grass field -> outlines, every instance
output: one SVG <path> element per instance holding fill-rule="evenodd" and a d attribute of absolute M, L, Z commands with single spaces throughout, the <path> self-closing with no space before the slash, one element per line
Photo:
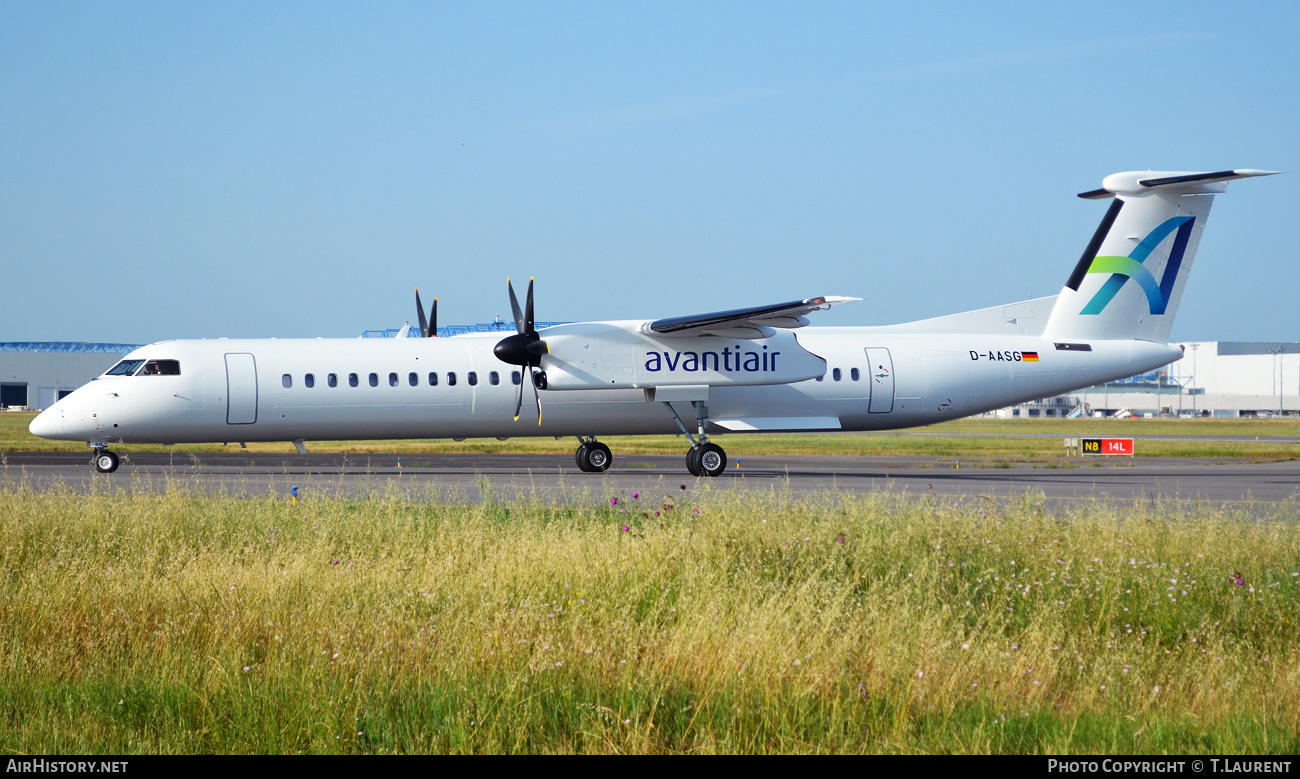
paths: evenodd
<path fill-rule="evenodd" d="M 1159 436 L 1258 437 L 1262 440 L 1226 441 L 1142 440 L 1136 447 L 1137 456 L 1176 457 L 1226 457 L 1273 461 L 1300 457 L 1300 443 L 1266 440 L 1272 437 L 1300 438 L 1300 419 L 1234 419 L 1158 420 L 1038 419 L 1026 420 L 966 419 L 900 433 L 728 435 L 715 438 L 733 456 L 765 454 L 884 455 L 915 455 L 950 457 L 977 464 L 976 460 L 1042 461 L 1064 456 L 1063 441 L 1054 437 L 1100 435 Z M 311 441 L 309 447 L 312 452 L 443 453 L 465 452 L 572 453 L 576 442 L 571 438 L 516 438 L 503 442 L 496 439 L 378 441 Z M 88 451 L 84 443 L 41 439 L 30 435 L 26 428 L 34 414 L 13 412 L 0 414 L 0 451 Z M 625 436 L 602 438 L 618 454 L 681 454 L 688 446 L 679 436 Z M 239 445 L 186 445 L 171 447 L 156 445 L 120 445 L 113 448 L 119 452 L 178 451 L 193 452 L 236 451 Z M 250 452 L 295 452 L 290 442 L 249 443 Z M 932 433 L 963 434 L 937 437 Z M 1024 434 L 1053 437 L 1035 438 Z"/>
<path fill-rule="evenodd" d="M 1300 546 L 1293 505 L 1264 521 L 1194 506 L 1079 504 L 1054 514 L 1040 500 L 948 502 L 894 495 L 799 497 L 784 493 L 670 485 L 655 494 L 611 494 L 618 504 L 587 512 L 532 503 L 449 506 L 408 503 L 393 493 L 352 500 L 322 496 L 293 505 L 270 497 L 251 501 L 191 494 L 42 494 L 0 483 L 0 588 L 0 752 L 36 754 L 112 752 L 972 752 L 1293 754 L 1300 750 Z"/>

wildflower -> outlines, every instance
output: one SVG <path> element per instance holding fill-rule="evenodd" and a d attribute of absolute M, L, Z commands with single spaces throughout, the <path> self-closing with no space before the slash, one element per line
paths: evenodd
<path fill-rule="evenodd" d="M 845 539 L 842 537 L 841 536 L 838 540 L 838 543 L 842 544 L 845 543 Z"/>
<path fill-rule="evenodd" d="M 630 719 L 624 719 L 623 722 L 625 724 L 630 724 Z"/>
<path fill-rule="evenodd" d="M 242 671 L 246 673 L 250 671 L 251 667 L 252 666 L 244 666 Z"/>
<path fill-rule="evenodd" d="M 969 650 L 969 643 L 964 643 L 960 646 L 962 650 Z"/>
<path fill-rule="evenodd" d="M 923 671 L 919 671 L 917 675 L 918 678 L 922 678 L 924 677 L 924 673 Z"/>
<path fill-rule="evenodd" d="M 698 508 L 694 508 L 696 509 L 693 509 L 693 513 L 698 515 L 699 513 L 700 515 L 700 511 Z"/>
<path fill-rule="evenodd" d="M 626 532 L 630 532 L 630 526 L 626 525 L 623 526 L 623 531 Z"/>
<path fill-rule="evenodd" d="M 681 490 L 685 490 L 686 489 L 686 485 L 684 483 L 679 485 Z"/>
<path fill-rule="evenodd" d="M 636 490 L 631 493 L 631 497 L 634 499 L 638 499 L 639 498 L 639 494 Z"/>
<path fill-rule="evenodd" d="M 611 497 L 609 501 L 610 506 L 612 507 L 617 505 L 618 501 L 617 497 Z"/>
<path fill-rule="evenodd" d="M 802 661 L 798 658 L 797 657 L 794 661 L 794 665 L 796 666 L 800 666 Z"/>
<path fill-rule="evenodd" d="M 1234 572 L 1233 577 L 1229 581 L 1230 584 L 1235 584 L 1239 586 L 1245 585 L 1244 579 L 1240 572 Z"/>

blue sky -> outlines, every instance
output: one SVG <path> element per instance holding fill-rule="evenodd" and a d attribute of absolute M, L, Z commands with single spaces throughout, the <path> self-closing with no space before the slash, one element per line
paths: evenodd
<path fill-rule="evenodd" d="M 816 324 L 887 324 L 1057 293 L 1105 210 L 1105 203 L 1076 199 L 1110 172 L 1137 169 L 1214 170 L 1241 166 L 1294 171 L 1289 175 L 1236 183 L 1217 201 L 1172 335 L 1179 340 L 1296 340 L 1300 100 L 1300 5 L 1281 3 L 1077 4 L 661 3 L 6 3 L 0 16 L 0 340 L 155 341 L 173 337 L 348 336 L 414 319 L 412 287 L 439 298 L 443 323 L 469 323 L 509 315 L 504 278 L 537 275 L 539 320 L 655 318 L 833 293 L 866 299 L 816 316 Z"/>

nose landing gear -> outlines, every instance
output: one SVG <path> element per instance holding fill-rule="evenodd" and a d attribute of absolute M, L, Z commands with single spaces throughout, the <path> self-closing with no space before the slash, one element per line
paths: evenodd
<path fill-rule="evenodd" d="M 119 463 L 119 456 L 108 450 L 105 444 L 95 443 L 91 443 L 95 450 L 92 462 L 96 470 L 101 473 L 111 473 L 118 469 Z"/>
<path fill-rule="evenodd" d="M 575 453 L 575 458 L 577 466 L 581 471 L 591 473 L 604 472 L 609 468 L 612 462 L 612 453 L 606 445 L 597 441 L 594 437 L 579 437 L 580 445 Z"/>

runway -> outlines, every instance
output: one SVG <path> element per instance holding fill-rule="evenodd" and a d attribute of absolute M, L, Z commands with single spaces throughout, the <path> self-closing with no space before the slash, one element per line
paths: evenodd
<path fill-rule="evenodd" d="M 1002 498 L 1041 493 L 1050 501 L 1101 499 L 1120 501 L 1179 500 L 1241 506 L 1255 513 L 1300 512 L 1300 460 L 1266 463 L 1216 459 L 1170 458 L 1110 459 L 1064 458 L 1048 463 L 1027 463 L 1004 468 L 956 468 L 950 459 L 927 457 L 793 456 L 742 456 L 717 480 L 697 479 L 688 474 L 679 455 L 616 455 L 613 468 L 601 475 L 578 472 L 571 454 L 378 454 L 126 453 L 116 474 L 98 474 L 89 464 L 89 453 L 11 453 L 0 455 L 0 480 L 11 487 L 22 483 L 37 491 L 165 490 L 177 487 L 200 493 L 253 496 L 271 493 L 287 497 L 295 485 L 304 497 L 310 490 L 353 496 L 394 491 L 415 500 L 470 502 L 532 498 L 559 503 L 588 504 L 637 491 L 651 493 L 689 489 L 773 489 L 802 494 L 895 492 L 914 495 L 991 496 Z"/>

